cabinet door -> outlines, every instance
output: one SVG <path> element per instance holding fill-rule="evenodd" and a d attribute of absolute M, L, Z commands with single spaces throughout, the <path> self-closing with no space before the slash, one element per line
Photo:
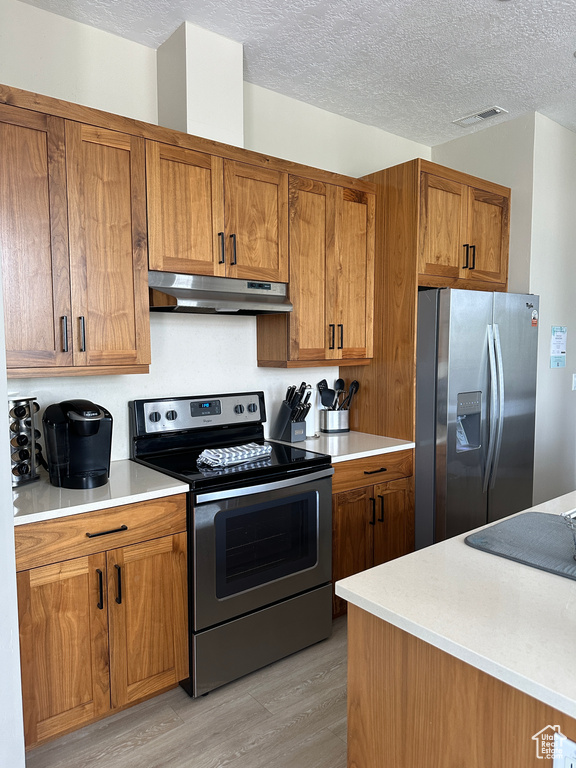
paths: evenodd
<path fill-rule="evenodd" d="M 144 139 L 72 122 L 66 122 L 66 143 L 72 296 L 72 331 L 75 342 L 74 365 L 122 366 L 148 364 L 150 360 L 147 271 L 146 203 Z"/>
<path fill-rule="evenodd" d="M 326 282 L 326 227 L 327 213 L 326 184 L 291 176 L 289 187 L 290 203 L 289 207 L 290 275 L 290 299 L 294 307 L 290 319 L 290 360 L 324 360 L 329 339 L 325 308 Z"/>
<path fill-rule="evenodd" d="M 226 273 L 229 277 L 267 281 L 288 282 L 288 174 L 232 161 L 224 161 L 225 168 L 226 268 Z"/>
<path fill-rule="evenodd" d="M 109 605 L 112 708 L 118 708 L 173 686 L 188 676 L 188 655 L 186 533 L 181 533 L 107 552 Z"/>
<path fill-rule="evenodd" d="M 509 230 L 509 199 L 494 193 L 471 187 L 468 191 L 468 226 L 466 240 L 474 249 L 470 258 L 469 269 L 462 276 L 472 280 L 479 280 L 485 282 L 506 283 L 507 277 Z"/>
<path fill-rule="evenodd" d="M 374 486 L 374 496 L 376 500 L 376 524 L 374 528 L 374 566 L 379 564 L 414 551 L 414 500 L 413 477 L 408 477 Z"/>
<path fill-rule="evenodd" d="M 334 335 L 330 334 L 327 359 L 362 359 L 372 356 L 373 290 L 374 248 L 374 195 L 342 187 L 328 186 L 329 212 L 327 242 L 327 322 L 335 325 Z"/>
<path fill-rule="evenodd" d="M 73 730 L 97 718 L 110 709 L 108 649 L 108 634 L 105 555 L 100 553 L 17 573 L 23 700 L 26 744 L 32 746 L 63 732 Z"/>
<path fill-rule="evenodd" d="M 204 275 L 224 274 L 224 224 L 223 161 L 218 157 L 152 141 L 146 141 L 146 167 L 149 251 L 149 266 L 151 270 Z"/>
<path fill-rule="evenodd" d="M 333 563 L 332 570 L 333 582 L 372 567 L 373 561 L 373 536 L 375 516 L 375 505 L 374 488 L 370 486 L 333 495 L 332 499 L 333 517 Z M 346 602 L 333 593 L 333 615 L 338 616 L 346 612 Z"/>
<path fill-rule="evenodd" d="M 467 197 L 468 187 L 461 183 L 422 172 L 420 182 L 420 234 L 418 272 L 423 275 L 430 275 L 448 278 L 458 278 L 465 263 L 465 252 L 467 212 Z"/>
<path fill-rule="evenodd" d="M 2 256 L 2 269 L 7 367 L 63 366 L 72 364 L 72 343 L 66 344 L 65 324 L 70 322 L 70 288 L 64 142 L 64 120 L 0 104 L 0 252 Z"/>

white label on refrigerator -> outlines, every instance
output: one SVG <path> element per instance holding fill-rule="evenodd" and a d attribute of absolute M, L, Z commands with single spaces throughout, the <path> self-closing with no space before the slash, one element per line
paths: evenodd
<path fill-rule="evenodd" d="M 567 330 L 567 326 L 552 326 L 551 335 L 550 368 L 562 368 L 566 367 L 566 350 Z"/>

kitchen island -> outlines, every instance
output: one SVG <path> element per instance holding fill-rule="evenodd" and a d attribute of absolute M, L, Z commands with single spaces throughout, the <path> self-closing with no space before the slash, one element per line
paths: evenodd
<path fill-rule="evenodd" d="M 336 593 L 349 602 L 348 768 L 415 768 L 488 768 L 492 766 L 540 766 L 538 734 L 549 726 L 557 726 L 570 739 L 576 740 L 576 665 L 572 657 L 576 646 L 576 582 L 466 546 L 462 535 L 342 580 L 336 586 Z M 540 512 L 558 514 L 576 508 L 576 491 L 532 508 Z"/>

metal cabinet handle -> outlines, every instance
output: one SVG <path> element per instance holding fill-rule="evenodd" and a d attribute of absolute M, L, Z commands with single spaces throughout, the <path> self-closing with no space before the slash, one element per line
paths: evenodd
<path fill-rule="evenodd" d="M 476 255 L 476 246 L 471 244 L 470 248 L 472 253 L 472 264 L 470 268 L 471 269 L 475 269 Z"/>
<path fill-rule="evenodd" d="M 225 241 L 224 232 L 218 232 L 218 237 L 220 241 L 220 258 L 218 263 L 220 264 L 224 264 L 225 262 Z"/>
<path fill-rule="evenodd" d="M 329 345 L 329 349 L 334 349 L 335 345 L 335 324 L 329 324 L 329 332 L 330 336 Z"/>
<path fill-rule="evenodd" d="M 343 331 L 343 324 L 338 324 L 339 332 L 339 342 L 338 349 L 343 349 L 344 344 Z"/>
<path fill-rule="evenodd" d="M 369 471 L 364 471 L 365 476 L 366 475 L 370 475 L 378 473 L 387 471 L 387 469 L 386 467 L 382 467 L 380 468 L 375 470 Z"/>
<path fill-rule="evenodd" d="M 80 347 L 80 352 L 86 352 L 86 330 L 85 317 L 81 315 L 79 319 L 80 323 L 80 334 L 81 338 Z"/>
<path fill-rule="evenodd" d="M 378 519 L 378 522 L 383 523 L 384 521 L 384 496 L 379 494 L 378 497 L 380 500 L 380 515 Z"/>
<path fill-rule="evenodd" d="M 86 537 L 91 538 L 102 536 L 123 531 L 128 530 L 128 528 L 126 525 L 122 525 L 121 527 L 101 532 L 95 533 L 86 533 Z"/>
<path fill-rule="evenodd" d="M 101 569 L 96 569 L 96 573 L 98 574 L 99 586 L 99 601 L 97 604 L 97 609 L 103 610 L 104 605 L 103 594 L 103 574 Z"/>
<path fill-rule="evenodd" d="M 236 265 L 237 263 L 237 241 L 236 234 L 231 234 L 230 236 L 232 240 L 233 246 L 233 254 L 232 258 L 231 265 Z"/>
<path fill-rule="evenodd" d="M 369 522 L 370 525 L 374 526 L 376 522 L 376 501 L 374 497 L 370 497 L 369 501 L 370 500 L 372 504 L 372 518 Z"/>
<path fill-rule="evenodd" d="M 465 269 L 469 268 L 469 257 L 470 245 L 468 244 L 464 244 L 463 246 L 465 250 L 465 264 L 463 265 L 463 269 Z"/>
<path fill-rule="evenodd" d="M 62 352 L 69 352 L 68 339 L 68 316 L 62 316 L 61 319 L 62 343 Z"/>
<path fill-rule="evenodd" d="M 121 566 L 115 563 L 115 567 L 117 575 L 117 595 L 115 599 L 117 604 L 122 604 L 122 579 Z"/>

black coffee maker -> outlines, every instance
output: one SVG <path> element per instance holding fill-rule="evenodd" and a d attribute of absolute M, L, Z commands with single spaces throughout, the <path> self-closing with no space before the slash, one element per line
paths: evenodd
<path fill-rule="evenodd" d="M 107 484 L 109 475 L 112 431 L 112 416 L 106 409 L 87 400 L 75 399 L 51 405 L 46 408 L 43 418 L 43 422 L 50 483 L 55 486 L 76 489 L 90 489 Z"/>

